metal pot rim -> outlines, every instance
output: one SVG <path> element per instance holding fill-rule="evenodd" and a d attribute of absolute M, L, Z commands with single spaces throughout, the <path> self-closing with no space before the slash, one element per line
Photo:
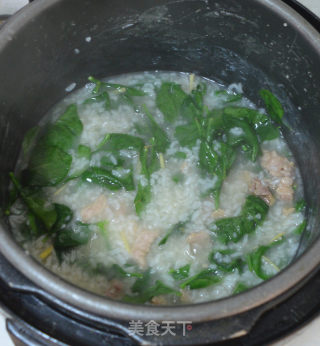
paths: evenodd
<path fill-rule="evenodd" d="M 46 269 L 38 262 L 29 256 L 14 240 L 11 235 L 0 225 L 0 251 L 10 263 L 35 284 L 59 299 L 85 311 L 105 317 L 123 320 L 139 319 L 143 321 L 156 320 L 182 320 L 187 318 L 195 322 L 199 322 L 219 319 L 242 313 L 285 296 L 287 291 L 296 288 L 318 268 L 320 261 L 320 241 L 318 240 L 297 260 L 280 273 L 266 282 L 236 296 L 232 296 L 215 301 L 189 305 L 168 307 L 140 306 L 109 300 L 81 289 L 65 281 Z M 298 27 L 300 32 L 308 42 L 317 51 L 320 58 L 320 35 L 311 25 L 290 7 L 278 0 L 255 0 L 260 4 L 269 8 L 280 15 L 288 25 Z M 62 0 L 53 0 L 47 1 L 43 0 L 29 5 L 12 17 L 1 30 L 0 37 L 0 51 L 9 43 L 15 32 L 21 30 L 25 24 Z"/>

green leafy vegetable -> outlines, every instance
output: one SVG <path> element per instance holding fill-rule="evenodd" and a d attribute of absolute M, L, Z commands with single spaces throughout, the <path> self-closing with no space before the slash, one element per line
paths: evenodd
<path fill-rule="evenodd" d="M 111 190 L 118 190 L 124 187 L 128 191 L 134 190 L 134 183 L 133 178 L 132 171 L 124 177 L 120 177 L 116 176 L 109 171 L 105 169 L 98 167 L 91 167 L 85 171 L 81 176 L 82 181 L 92 184 L 100 185 L 107 188 Z"/>
<path fill-rule="evenodd" d="M 182 106 L 184 102 L 188 95 L 183 91 L 180 85 L 175 83 L 169 82 L 163 82 L 160 88 L 157 92 L 156 97 L 156 104 L 165 117 L 166 121 L 173 123 L 180 114 Z"/>
<path fill-rule="evenodd" d="M 53 186 L 59 184 L 67 176 L 70 169 L 72 160 L 72 156 L 63 151 L 55 146 L 44 146 L 38 148 L 32 155 L 30 159 L 28 168 L 24 175 L 24 179 L 29 185 L 34 186 Z"/>
<path fill-rule="evenodd" d="M 123 299 L 123 301 L 129 303 L 142 304 L 149 301 L 154 297 L 156 296 L 170 294 L 174 294 L 180 296 L 181 294 L 180 292 L 169 287 L 164 284 L 159 280 L 157 280 L 153 286 L 147 288 L 142 291 L 137 295 L 133 295 L 133 296 L 126 295 Z"/>
<path fill-rule="evenodd" d="M 68 206 L 61 204 L 55 203 L 54 205 L 56 212 L 57 216 L 56 221 L 52 229 L 52 232 L 56 232 L 61 230 L 67 227 L 68 223 L 72 220 L 73 216 L 73 212 L 72 211 Z"/>
<path fill-rule="evenodd" d="M 80 144 L 78 147 L 77 154 L 78 157 L 83 157 L 89 160 L 91 157 L 91 151 L 90 147 Z"/>
<path fill-rule="evenodd" d="M 242 107 L 227 107 L 222 110 L 224 115 L 230 116 L 241 119 L 246 120 L 255 131 L 258 136 L 262 142 L 266 140 L 271 140 L 279 136 L 279 131 L 278 127 L 274 125 L 269 117 L 253 109 Z"/>
<path fill-rule="evenodd" d="M 300 200 L 296 202 L 295 206 L 295 210 L 298 212 L 300 212 L 304 210 L 306 206 L 306 204 L 305 200 L 301 199 Z"/>
<path fill-rule="evenodd" d="M 38 135 L 40 130 L 39 126 L 36 126 L 32 128 L 28 130 L 28 131 L 24 137 L 22 144 L 23 155 L 24 153 L 25 157 L 30 151 L 35 142 L 36 138 Z"/>
<path fill-rule="evenodd" d="M 191 94 L 186 96 L 182 104 L 180 113 L 181 113 L 183 117 L 188 119 L 201 118 L 203 115 L 204 109 L 203 100 L 204 96 L 206 93 L 206 84 L 203 83 L 198 85 L 197 86 L 196 88 L 192 90 Z"/>
<path fill-rule="evenodd" d="M 25 180 L 29 185 L 40 186 L 51 186 L 56 185 L 62 181 L 67 175 L 70 169 L 72 160 L 72 156 L 65 151 L 70 150 L 75 141 L 82 131 L 83 127 L 78 115 L 76 105 L 73 104 L 68 106 L 65 112 L 59 117 L 55 123 L 50 126 L 45 134 L 40 139 L 33 150 L 32 153 L 27 171 L 25 173 Z"/>
<path fill-rule="evenodd" d="M 149 137 L 149 141 L 150 143 L 150 138 L 153 138 L 153 142 L 154 150 L 159 153 L 164 153 L 169 146 L 169 140 L 167 135 L 165 131 L 158 125 L 153 116 L 147 108 L 145 104 L 143 104 L 142 107 L 144 112 L 147 116 L 149 121 L 147 125 L 143 127 L 137 127 L 137 128 L 140 132 L 142 134 Z"/>
<path fill-rule="evenodd" d="M 64 228 L 59 230 L 55 237 L 53 244 L 55 250 L 60 261 L 61 261 L 63 254 L 68 251 L 78 246 L 87 244 L 90 238 L 91 232 L 89 228 L 89 225 L 81 222 L 76 222 L 73 228 Z"/>
<path fill-rule="evenodd" d="M 177 269 L 171 269 L 169 272 L 170 275 L 176 280 L 181 280 L 186 279 L 189 275 L 190 268 L 190 264 L 185 265 Z"/>
<path fill-rule="evenodd" d="M 282 106 L 280 102 L 269 90 L 263 89 L 259 91 L 259 93 L 265 104 L 267 111 L 270 116 L 272 120 L 279 124 L 282 124 L 282 120 L 284 113 L 283 107 Z"/>
<path fill-rule="evenodd" d="M 225 103 L 233 103 L 242 100 L 243 96 L 240 94 L 236 94 L 228 92 L 225 90 L 219 90 L 215 92 L 215 95 L 222 96 Z"/>
<path fill-rule="evenodd" d="M 172 179 L 176 184 L 181 183 L 184 181 L 185 177 L 185 176 L 182 172 L 178 172 L 172 175 Z"/>
<path fill-rule="evenodd" d="M 238 270 L 239 273 L 241 273 L 244 265 L 244 263 L 242 259 L 238 257 L 237 258 L 233 258 L 230 256 L 234 251 L 230 249 L 225 249 L 227 250 L 221 250 L 213 251 L 209 256 L 209 258 L 210 262 L 216 265 L 218 270 L 228 273 L 235 271 L 233 270 Z"/>
<path fill-rule="evenodd" d="M 307 225 L 307 221 L 305 219 L 301 224 L 296 227 L 296 229 L 292 232 L 297 235 L 301 235 L 304 231 Z"/>
<path fill-rule="evenodd" d="M 199 289 L 214 285 L 218 283 L 222 280 L 220 276 L 218 276 L 216 270 L 215 270 L 211 268 L 208 268 L 203 270 L 197 274 L 191 277 L 180 285 L 181 288 L 189 287 L 191 289 Z"/>
<path fill-rule="evenodd" d="M 92 93 L 97 96 L 95 100 L 94 97 L 87 100 L 88 102 L 103 101 L 105 102 L 105 108 L 107 109 L 118 108 L 119 105 L 123 103 L 128 104 L 134 108 L 134 109 L 138 110 L 134 102 L 133 97 L 144 96 L 145 94 L 143 91 L 137 88 L 120 84 L 110 83 L 101 81 L 91 76 L 87 79 L 96 85 L 92 91 Z M 118 94 L 118 102 L 112 102 L 106 90 L 110 90 Z"/>
<path fill-rule="evenodd" d="M 177 152 L 172 156 L 178 159 L 183 159 L 183 160 L 187 158 L 187 154 L 184 152 L 179 151 Z"/>
<path fill-rule="evenodd" d="M 141 293 L 146 289 L 152 285 L 152 277 L 150 271 L 150 269 L 149 269 L 144 272 L 142 277 L 137 279 L 133 285 L 132 284 L 131 291 L 134 293 Z"/>
<path fill-rule="evenodd" d="M 232 128 L 239 128 L 242 130 L 243 134 L 241 137 L 241 143 L 242 141 L 245 145 L 245 150 L 250 155 L 248 155 L 251 161 L 255 162 L 257 157 L 260 152 L 260 147 L 258 139 L 253 129 L 248 122 L 244 119 L 240 119 L 236 117 L 225 115 L 224 117 L 224 121 L 232 131 Z M 239 145 L 240 142 L 235 143 Z M 241 148 L 244 149 L 244 147 Z"/>
<path fill-rule="evenodd" d="M 245 234 L 249 234 L 255 231 L 256 227 L 262 224 L 268 212 L 269 207 L 263 200 L 258 197 L 253 195 L 249 195 L 246 199 L 244 206 L 242 208 L 241 215 L 236 217 L 224 218 L 216 221 L 211 227 L 212 230 L 216 232 L 220 241 L 225 244 L 229 243 L 230 241 L 235 243 L 242 239 Z"/>
<path fill-rule="evenodd" d="M 246 258 L 249 270 L 253 272 L 260 278 L 264 280 L 266 280 L 273 276 L 271 275 L 266 274 L 262 267 L 262 258 L 268 250 L 282 243 L 284 239 L 283 237 L 273 242 L 268 245 L 264 245 L 260 246 L 254 251 L 246 256 Z"/>
<path fill-rule="evenodd" d="M 107 151 L 114 153 L 117 153 L 121 150 L 132 150 L 139 151 L 143 148 L 144 144 L 144 142 L 142 138 L 134 136 L 127 134 L 116 133 L 113 133 L 106 135 L 104 139 L 99 145 L 97 150 L 102 151 L 100 150 Z"/>
<path fill-rule="evenodd" d="M 241 282 L 238 282 L 235 287 L 232 293 L 233 295 L 238 294 L 249 289 L 249 287 L 245 284 Z"/>
<path fill-rule="evenodd" d="M 163 238 L 159 241 L 158 246 L 163 245 L 167 242 L 168 238 L 172 236 L 174 234 L 178 233 L 182 233 L 184 230 L 187 222 L 179 222 L 171 227 Z"/>
<path fill-rule="evenodd" d="M 102 263 L 92 264 L 90 262 L 86 261 L 84 262 L 80 262 L 81 267 L 86 270 L 89 274 L 94 275 L 100 275 L 104 276 L 109 280 L 111 280 L 115 278 L 129 278 L 133 277 L 142 278 L 143 274 L 142 273 L 125 271 L 122 267 L 117 264 L 108 265 L 108 266 Z"/>
<path fill-rule="evenodd" d="M 140 152 L 141 174 L 146 178 L 147 182 L 139 182 L 137 194 L 134 202 L 136 211 L 139 216 L 140 216 L 142 212 L 151 199 L 151 184 L 150 182 L 151 174 L 159 169 L 160 165 L 157 152 L 155 151 L 154 144 L 154 138 L 149 146 L 144 146 Z"/>
<path fill-rule="evenodd" d="M 50 230 L 55 223 L 57 219 L 57 213 L 55 208 L 51 205 L 47 205 L 46 201 L 40 197 L 38 192 L 28 193 L 27 189 L 23 189 L 19 182 L 16 178 L 13 173 L 9 173 L 10 178 L 20 195 L 22 199 L 32 214 L 40 220 L 43 224 L 46 230 L 47 231 L 51 231 Z"/>
<path fill-rule="evenodd" d="M 200 167 L 210 175 L 218 177 L 215 184 L 208 192 L 212 194 L 215 200 L 216 207 L 219 208 L 219 201 L 220 193 L 222 186 L 224 180 L 227 176 L 235 159 L 235 152 L 230 146 L 223 142 L 219 142 L 215 141 L 210 145 L 207 141 L 202 141 L 200 145 L 199 156 L 199 163 Z"/>
<path fill-rule="evenodd" d="M 137 215 L 141 215 L 147 204 L 150 202 L 151 198 L 151 186 L 149 183 L 146 185 L 145 186 L 140 183 L 139 182 L 137 193 L 134 202 Z"/>
<path fill-rule="evenodd" d="M 77 106 L 74 104 L 72 104 L 67 107 L 65 112 L 59 117 L 55 123 L 56 124 L 54 125 L 63 126 L 69 129 L 74 135 L 74 136 L 78 136 L 82 133 L 83 127 L 82 123 L 79 118 L 77 111 Z"/>
<path fill-rule="evenodd" d="M 84 101 L 84 104 L 90 104 L 96 102 L 104 102 L 104 106 L 106 110 L 110 110 L 112 108 L 111 101 L 109 94 L 105 91 L 98 95 L 95 95 L 89 98 Z"/>
<path fill-rule="evenodd" d="M 191 148 L 194 147 L 201 134 L 199 125 L 196 120 L 195 120 L 190 123 L 185 125 L 176 126 L 175 131 L 175 136 L 179 142 L 179 144 L 183 147 L 187 147 Z"/>

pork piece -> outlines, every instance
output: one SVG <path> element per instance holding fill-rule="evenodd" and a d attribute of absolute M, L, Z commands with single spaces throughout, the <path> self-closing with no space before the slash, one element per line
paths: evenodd
<path fill-rule="evenodd" d="M 261 180 L 260 180 L 257 178 L 253 178 L 250 183 L 249 188 L 250 193 L 251 193 L 259 197 L 266 203 L 270 206 L 274 204 L 275 200 L 268 186 L 264 185 Z"/>
<path fill-rule="evenodd" d="M 196 232 L 192 233 L 187 237 L 187 241 L 189 244 L 191 252 L 195 255 L 198 252 L 210 242 L 210 236 L 207 232 L 203 231 L 199 231 L 201 232 Z"/>
<path fill-rule="evenodd" d="M 103 195 L 100 195 L 95 201 L 85 207 L 81 210 L 81 218 L 83 222 L 87 223 L 91 223 L 100 221 L 104 219 L 105 219 L 105 213 L 108 206 L 107 198 Z"/>
<path fill-rule="evenodd" d="M 151 303 L 155 305 L 163 305 L 168 304 L 168 301 L 165 296 L 161 295 L 157 296 L 155 296 L 151 299 Z"/>
<path fill-rule="evenodd" d="M 120 280 L 116 279 L 112 279 L 109 283 L 109 286 L 105 294 L 108 297 L 114 299 L 119 299 L 123 296 L 124 292 L 124 286 L 122 282 Z"/>
<path fill-rule="evenodd" d="M 134 242 L 131 250 L 131 254 L 133 258 L 138 264 L 141 268 L 145 268 L 146 266 L 146 257 L 154 240 L 159 236 L 158 232 L 145 229 L 140 229 Z"/>
<path fill-rule="evenodd" d="M 277 188 L 276 189 L 277 198 L 283 201 L 290 202 L 293 200 L 294 192 L 293 188 L 292 187 L 293 183 L 293 179 L 289 177 L 283 177 L 285 178 L 281 178 Z"/>
<path fill-rule="evenodd" d="M 213 210 L 212 217 L 216 220 L 222 218 L 225 216 L 225 211 L 222 209 L 218 209 L 214 211 Z"/>
<path fill-rule="evenodd" d="M 290 215 L 295 212 L 295 208 L 291 208 L 293 207 L 289 208 L 284 208 L 282 211 L 283 215 L 286 216 Z"/>
<path fill-rule="evenodd" d="M 191 303 L 191 300 L 190 291 L 186 290 L 187 289 L 184 289 L 180 290 L 181 295 L 180 299 L 182 303 Z"/>
<path fill-rule="evenodd" d="M 293 178 L 294 168 L 294 163 L 290 161 L 286 158 L 282 156 L 278 155 L 276 151 L 263 151 L 263 155 L 261 159 L 261 166 L 268 172 L 273 176 L 278 178 L 287 177 Z"/>

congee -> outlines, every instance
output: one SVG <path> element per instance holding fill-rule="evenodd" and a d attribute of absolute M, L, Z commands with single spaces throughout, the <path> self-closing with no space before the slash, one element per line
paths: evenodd
<path fill-rule="evenodd" d="M 244 291 L 270 278 L 289 264 L 297 250 L 301 233 L 305 228 L 303 192 L 299 170 L 280 130 L 286 126 L 280 101 L 268 90 L 259 90 L 262 109 L 243 96 L 241 84 L 225 86 L 193 74 L 156 71 L 121 75 L 102 80 L 91 77 L 85 87 L 70 94 L 51 110 L 40 124 L 26 134 L 15 173 L 11 173 L 11 202 L 6 211 L 16 238 L 26 251 L 53 272 L 76 285 L 106 297 L 132 303 L 166 305 L 195 303 L 217 299 Z"/>

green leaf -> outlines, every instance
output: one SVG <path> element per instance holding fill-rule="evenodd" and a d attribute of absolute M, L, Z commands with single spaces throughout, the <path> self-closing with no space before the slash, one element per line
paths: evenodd
<path fill-rule="evenodd" d="M 26 178 L 28 185 L 35 186 L 54 186 L 58 184 L 66 178 L 70 169 L 72 160 L 72 156 L 55 146 L 39 146 L 36 151 L 34 151 L 30 159 L 29 165 L 26 174 Z"/>
<path fill-rule="evenodd" d="M 157 153 L 156 152 L 153 145 L 151 143 L 151 145 L 143 147 L 141 151 L 140 152 L 141 174 L 145 176 L 147 179 L 149 181 L 152 174 L 160 168 L 160 165 Z"/>
<path fill-rule="evenodd" d="M 141 96 L 145 96 L 146 94 L 145 92 L 137 88 L 120 84 L 111 83 L 105 82 L 103 82 L 103 86 L 107 88 L 115 89 L 122 94 L 125 94 L 132 97 Z"/>
<path fill-rule="evenodd" d="M 259 91 L 259 93 L 265 104 L 267 111 L 270 116 L 272 120 L 279 124 L 282 124 L 282 120 L 284 113 L 283 107 L 282 106 L 280 102 L 269 90 L 263 89 Z"/>
<path fill-rule="evenodd" d="M 166 121 L 173 123 L 180 114 L 182 106 L 184 102 L 188 95 L 183 91 L 180 85 L 175 83 L 169 82 L 163 82 L 159 90 L 157 90 L 156 97 L 156 104 L 159 109 L 163 114 L 166 120 Z"/>
<path fill-rule="evenodd" d="M 249 289 L 251 287 L 249 287 L 245 284 L 241 282 L 238 282 L 235 287 L 232 293 L 233 295 L 238 294 Z"/>
<path fill-rule="evenodd" d="M 54 203 L 54 205 L 56 212 L 57 216 L 56 221 L 52 229 L 52 232 L 56 232 L 67 227 L 67 226 L 71 221 L 73 217 L 73 213 L 71 209 L 67 206 L 62 204 Z"/>
<path fill-rule="evenodd" d="M 215 270 L 211 268 L 208 268 L 203 270 L 197 274 L 191 277 L 180 285 L 180 288 L 190 287 L 188 288 L 192 289 L 199 289 L 207 287 L 219 283 L 223 279 L 217 275 L 216 270 Z"/>
<path fill-rule="evenodd" d="M 184 181 L 185 177 L 185 176 L 182 172 L 178 172 L 174 174 L 173 174 L 171 178 L 172 178 L 172 182 L 173 181 L 177 184 L 182 183 Z"/>
<path fill-rule="evenodd" d="M 25 234 L 23 234 L 29 238 L 30 237 L 32 238 L 30 239 L 37 238 L 46 232 L 41 221 L 40 223 L 39 220 L 33 213 L 29 212 L 27 214 L 26 227 L 27 235 L 24 231 Z"/>
<path fill-rule="evenodd" d="M 295 210 L 298 212 L 300 212 L 304 210 L 306 206 L 306 203 L 304 199 L 300 199 L 300 200 L 296 202 L 295 206 Z"/>
<path fill-rule="evenodd" d="M 28 130 L 24 137 L 22 144 L 22 148 L 24 156 L 28 155 L 31 150 L 33 145 L 34 145 L 37 135 L 38 136 L 40 129 L 39 125 L 34 127 Z"/>
<path fill-rule="evenodd" d="M 143 128 L 144 132 L 144 135 L 146 135 L 150 138 L 153 138 L 153 142 L 155 152 L 160 152 L 164 153 L 169 146 L 170 144 L 168 137 L 165 131 L 159 126 L 150 112 L 147 108 L 145 104 L 143 104 L 142 107 L 149 120 L 149 121 L 148 125 Z"/>
<path fill-rule="evenodd" d="M 296 227 L 296 229 L 292 232 L 297 235 L 301 235 L 304 231 L 307 225 L 307 221 L 305 219 L 301 224 Z"/>
<path fill-rule="evenodd" d="M 42 199 L 38 192 L 28 193 L 26 189 L 23 189 L 19 182 L 16 178 L 13 173 L 9 173 L 10 178 L 16 188 L 19 192 L 23 201 L 26 205 L 32 214 L 40 220 L 43 224 L 47 232 L 51 230 L 57 219 L 57 213 L 55 209 L 52 205 L 48 205 L 46 201 Z"/>
<path fill-rule="evenodd" d="M 198 110 L 199 109 L 201 111 L 201 115 L 202 115 L 204 108 L 204 98 L 206 94 L 207 90 L 207 85 L 204 83 L 199 83 L 196 88 L 192 90 L 191 94 L 195 104 Z"/>
<path fill-rule="evenodd" d="M 125 163 L 125 160 L 121 158 L 120 159 L 120 155 L 117 155 L 115 152 L 114 154 L 110 154 L 106 156 L 104 156 L 100 159 L 100 163 L 101 167 L 106 169 L 109 170 L 116 169 L 114 168 L 124 167 Z"/>
<path fill-rule="evenodd" d="M 132 150 L 139 151 L 143 148 L 144 144 L 144 142 L 142 138 L 134 136 L 128 134 L 116 133 L 113 133 L 106 135 L 103 141 L 99 144 L 98 148 L 99 151 L 103 150 L 104 151 L 109 151 L 113 153 L 117 153 L 117 155 L 120 150 Z"/>
<path fill-rule="evenodd" d="M 241 128 L 242 132 L 243 132 L 242 136 L 242 140 L 246 145 L 248 154 L 251 161 L 255 162 L 257 157 L 260 152 L 260 145 L 257 136 L 254 131 L 254 130 L 250 125 L 245 119 L 241 119 L 229 115 L 225 115 L 224 117 L 224 121 L 226 125 L 227 126 L 231 129 L 235 127 L 240 128 Z"/>
<path fill-rule="evenodd" d="M 143 292 L 149 287 L 151 286 L 152 279 L 150 271 L 150 269 L 149 269 L 144 272 L 142 277 L 137 279 L 133 285 L 132 284 L 131 290 L 133 293 L 137 293 L 139 294 Z"/>
<path fill-rule="evenodd" d="M 200 139 L 201 135 L 200 128 L 196 121 L 194 121 L 189 124 L 177 126 L 175 129 L 175 136 L 179 142 L 179 144 L 183 147 L 187 147 L 191 148 L 195 146 L 198 139 Z"/>
<path fill-rule="evenodd" d="M 133 277 L 142 278 L 143 276 L 143 274 L 142 273 L 134 272 L 130 272 L 126 271 L 121 267 L 117 264 L 113 264 L 109 270 L 109 275 L 111 275 L 113 277 L 126 277 L 130 278 Z"/>
<path fill-rule="evenodd" d="M 81 222 L 76 222 L 73 228 L 64 228 L 59 230 L 55 237 L 53 244 L 58 257 L 60 260 L 63 253 L 81 245 L 87 244 L 90 238 L 91 232 L 89 228 L 89 225 Z"/>
<path fill-rule="evenodd" d="M 243 99 L 243 96 L 240 94 L 238 94 L 230 93 L 225 90 L 219 90 L 215 92 L 215 95 L 222 96 L 225 103 L 232 103 L 237 102 Z"/>
<path fill-rule="evenodd" d="M 227 107 L 223 109 L 223 114 L 229 116 L 236 117 L 241 119 L 245 119 L 254 129 L 256 133 L 259 137 L 261 142 L 274 139 L 278 137 L 280 133 L 279 128 L 272 123 L 269 117 L 253 109 L 242 107 Z"/>
<path fill-rule="evenodd" d="M 258 247 L 258 249 L 257 249 L 251 253 L 247 254 L 246 258 L 249 270 L 254 273 L 260 278 L 264 280 L 270 279 L 269 278 L 273 275 L 270 275 L 266 274 L 262 267 L 262 258 L 269 249 L 280 244 L 284 241 L 283 237 L 267 245 L 263 245 Z"/>
<path fill-rule="evenodd" d="M 85 100 L 83 104 L 91 104 L 97 102 L 104 102 L 104 106 L 106 110 L 110 110 L 112 108 L 111 101 L 109 94 L 105 91 L 98 95 L 95 95 Z"/>
<path fill-rule="evenodd" d="M 265 141 L 269 141 L 277 138 L 280 136 L 280 132 L 278 127 L 274 126 L 271 122 L 267 123 L 267 124 L 257 127 L 256 132 L 259 137 L 261 142 Z"/>
<path fill-rule="evenodd" d="M 55 123 L 55 125 L 62 126 L 66 127 L 67 128 L 72 132 L 74 136 L 78 136 L 82 133 L 83 127 L 81 120 L 79 118 L 77 110 L 77 106 L 74 104 L 72 104 L 67 107 L 65 112 L 59 117 Z"/>
<path fill-rule="evenodd" d="M 255 272 L 256 275 L 260 278 L 264 280 L 270 279 L 269 278 L 273 275 L 267 275 L 262 269 L 262 256 L 269 250 L 270 246 L 261 246 L 255 251 L 247 255 L 247 263 L 250 271 Z"/>
<path fill-rule="evenodd" d="M 190 264 L 185 265 L 177 269 L 171 269 L 169 272 L 170 275 L 176 280 L 181 280 L 186 279 L 189 275 L 190 268 Z"/>
<path fill-rule="evenodd" d="M 179 151 L 177 152 L 172 156 L 175 158 L 185 160 L 187 158 L 187 154 L 184 152 Z"/>
<path fill-rule="evenodd" d="M 219 206 L 219 198 L 221 189 L 224 181 L 228 174 L 235 159 L 235 152 L 233 148 L 227 144 L 223 142 L 219 142 L 215 141 L 210 144 L 206 141 L 202 141 L 200 145 L 199 156 L 199 164 L 202 169 L 210 175 L 218 177 L 215 184 L 208 192 L 213 195 L 217 209 Z"/>
<path fill-rule="evenodd" d="M 32 153 L 32 155 L 39 152 L 43 151 L 43 148 L 50 147 L 56 147 L 65 152 L 66 152 L 72 147 L 74 143 L 76 138 L 68 127 L 60 125 L 54 124 L 49 126 L 44 136 L 40 138 Z"/>
<path fill-rule="evenodd" d="M 151 186 L 148 182 L 148 184 L 144 186 L 140 183 L 139 182 L 137 193 L 134 202 L 137 215 L 140 216 L 141 214 L 145 209 L 147 204 L 150 203 L 151 197 Z"/>
<path fill-rule="evenodd" d="M 216 221 L 211 227 L 212 230 L 217 233 L 218 238 L 222 243 L 226 244 L 230 242 L 234 242 L 235 243 L 241 240 L 245 234 L 249 234 L 255 231 L 258 226 L 263 223 L 264 219 L 265 219 L 269 209 L 268 205 L 261 199 L 258 196 L 250 195 L 246 197 L 246 201 L 242 209 L 240 216 L 225 218 Z"/>
<path fill-rule="evenodd" d="M 151 141 L 151 145 L 143 147 L 140 152 L 141 174 L 144 175 L 147 181 L 143 183 L 139 182 L 138 187 L 137 194 L 134 201 L 136 212 L 140 216 L 143 211 L 148 203 L 150 202 L 152 193 L 151 192 L 151 188 L 150 179 L 152 174 L 160 168 L 160 165 L 157 153 L 154 149 L 153 141 Z"/>
<path fill-rule="evenodd" d="M 40 139 L 32 152 L 28 168 L 26 172 L 26 177 L 28 185 L 41 186 L 54 186 L 61 182 L 67 175 L 70 169 L 72 158 L 66 151 L 72 148 L 75 141 L 82 131 L 83 127 L 78 115 L 76 105 L 73 104 L 68 106 L 65 112 L 59 117 L 55 123 L 50 126 L 45 134 Z"/>
<path fill-rule="evenodd" d="M 247 230 L 245 227 L 245 223 L 242 216 L 236 216 L 238 217 L 234 217 L 224 218 L 216 221 L 214 225 L 211 229 L 217 233 L 218 237 L 218 238 L 223 244 L 227 244 L 230 242 L 235 242 L 235 243 L 242 239 L 243 237 L 247 232 Z M 252 229 L 251 228 L 248 230 L 251 234 Z"/>
<path fill-rule="evenodd" d="M 119 92 L 123 93 L 125 92 L 129 94 L 127 95 L 134 96 L 144 96 L 145 94 L 142 90 L 132 87 L 120 84 L 105 82 L 103 82 L 89 75 L 88 80 L 93 83 L 96 84 L 95 88 L 93 89 L 93 93 L 98 93 L 101 89 L 102 88 L 108 88 L 117 90 Z"/>
<path fill-rule="evenodd" d="M 128 272 L 126 271 L 120 266 L 118 264 L 106 265 L 100 262 L 95 264 L 94 265 L 87 261 L 83 261 L 85 262 L 80 262 L 81 267 L 89 273 L 89 274 L 94 275 L 100 275 L 104 276 L 109 280 L 111 280 L 115 278 L 129 278 L 133 277 L 142 278 L 143 274 L 142 273 L 134 272 Z"/>
<path fill-rule="evenodd" d="M 228 249 L 226 250 L 217 250 L 212 252 L 209 256 L 209 261 L 217 266 L 217 269 L 223 272 L 228 273 L 234 272 L 237 269 L 240 274 L 242 271 L 243 267 L 245 263 L 244 262 L 240 257 L 234 258 L 230 256 L 233 252 L 233 250 Z"/>
<path fill-rule="evenodd" d="M 107 220 L 103 220 L 105 221 L 100 221 L 95 223 L 94 226 L 95 224 L 98 228 L 100 232 L 100 233 L 104 239 L 107 250 L 111 250 L 111 245 L 109 240 L 108 229 L 108 224 L 109 224 Z"/>
<path fill-rule="evenodd" d="M 170 294 L 174 294 L 179 296 L 182 294 L 178 291 L 173 289 L 174 288 L 169 287 L 164 284 L 159 280 L 157 280 L 154 285 L 146 289 L 141 293 L 138 295 L 132 296 L 126 295 L 123 299 L 123 301 L 129 303 L 142 304 L 151 300 L 152 298 L 156 296 Z"/>
<path fill-rule="evenodd" d="M 100 185 L 109 189 L 110 190 L 118 190 L 124 187 L 128 191 L 134 190 L 134 184 L 132 171 L 125 176 L 121 177 L 116 176 L 109 171 L 105 169 L 98 167 L 91 167 L 83 173 L 82 173 L 81 177 L 82 181 L 92 184 Z"/>
<path fill-rule="evenodd" d="M 91 156 L 91 148 L 85 145 L 80 144 L 78 147 L 77 151 L 77 155 L 78 157 L 82 157 L 87 159 L 90 160 Z"/>
<path fill-rule="evenodd" d="M 133 107 L 137 112 L 139 107 L 136 107 L 133 97 L 141 96 L 145 96 L 145 93 L 141 90 L 137 88 L 120 84 L 110 83 L 101 81 L 91 76 L 87 79 L 96 84 L 92 92 L 95 96 L 96 94 L 99 101 L 102 97 L 105 102 L 105 108 L 107 109 L 118 108 L 120 104 L 127 104 Z M 118 94 L 118 98 L 117 102 L 111 101 L 107 92 L 108 89 Z"/>
<path fill-rule="evenodd" d="M 186 221 L 184 222 L 179 222 L 171 227 L 163 238 L 159 241 L 158 245 L 160 246 L 165 244 L 167 242 L 168 238 L 172 236 L 174 234 L 179 233 L 183 233 L 187 222 Z"/>

